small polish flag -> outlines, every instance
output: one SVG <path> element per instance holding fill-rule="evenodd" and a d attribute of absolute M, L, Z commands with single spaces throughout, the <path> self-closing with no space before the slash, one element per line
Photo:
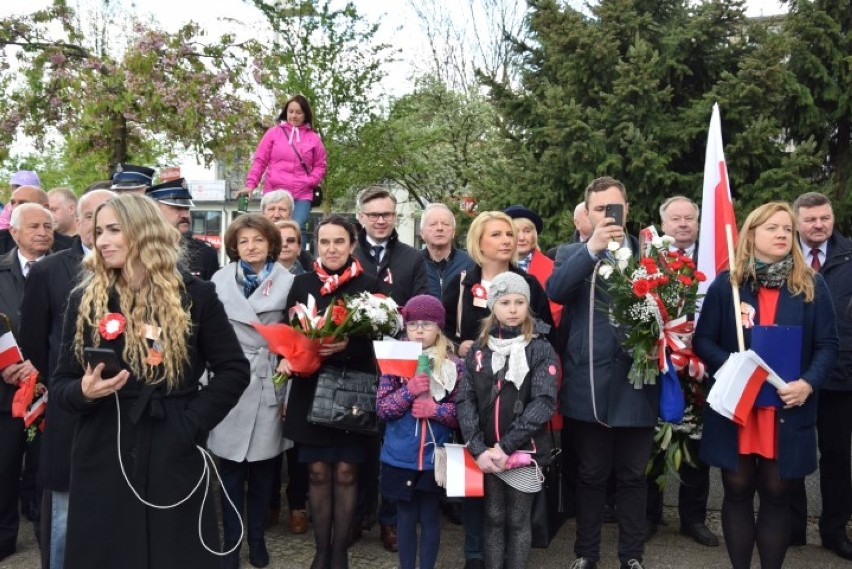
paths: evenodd
<path fill-rule="evenodd" d="M 716 380 L 708 395 L 707 402 L 715 411 L 741 426 L 745 425 L 763 382 L 768 381 L 778 389 L 787 384 L 769 366 L 763 359 L 752 350 L 743 352 L 733 353 L 714 375 Z"/>
<path fill-rule="evenodd" d="M 419 356 L 422 352 L 422 346 L 421 342 L 385 340 L 387 341 L 374 341 L 373 346 L 379 370 L 382 375 L 393 375 L 408 378 L 415 376 Z"/>
<path fill-rule="evenodd" d="M 484 475 L 465 445 L 446 443 L 444 447 L 447 455 L 447 476 L 446 493 L 448 497 L 484 497 Z"/>
<path fill-rule="evenodd" d="M 0 370 L 12 364 L 22 361 L 23 357 L 11 331 L 8 331 L 0 336 Z"/>

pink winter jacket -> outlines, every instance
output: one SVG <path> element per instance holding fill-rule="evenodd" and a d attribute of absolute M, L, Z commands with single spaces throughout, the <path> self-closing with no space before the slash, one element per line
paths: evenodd
<path fill-rule="evenodd" d="M 319 136 L 307 125 L 295 127 L 285 122 L 267 130 L 257 147 L 246 180 L 245 187 L 256 189 L 265 171 L 264 194 L 277 189 L 289 190 L 295 200 L 311 200 L 314 187 L 322 183 L 326 170 L 326 151 Z M 288 142 L 288 137 L 298 151 L 311 174 L 306 173 L 295 153 Z"/>

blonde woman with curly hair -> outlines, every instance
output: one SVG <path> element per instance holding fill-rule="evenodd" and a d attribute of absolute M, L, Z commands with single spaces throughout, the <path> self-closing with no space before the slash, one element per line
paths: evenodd
<path fill-rule="evenodd" d="M 740 231 L 733 271 L 721 273 L 711 285 L 704 300 L 694 339 L 694 351 L 705 363 L 712 376 L 738 348 L 736 326 L 743 325 L 745 347 L 749 348 L 758 333 L 768 333 L 767 327 L 785 327 L 801 329 L 801 346 L 784 346 L 787 351 L 799 351 L 799 369 L 783 379 L 788 383 L 778 391 L 765 381 L 744 425 L 740 426 L 706 407 L 700 456 L 703 463 L 721 468 L 724 495 L 722 507 L 722 527 L 731 564 L 734 569 L 749 569 L 755 544 L 763 569 L 780 569 L 783 565 L 790 536 L 791 514 L 789 500 L 793 482 L 815 471 L 817 466 L 816 435 L 817 392 L 830 373 L 838 355 L 838 339 L 832 302 L 825 280 L 807 265 L 797 243 L 796 221 L 790 205 L 780 202 L 771 202 L 758 207 L 749 214 Z M 735 314 L 732 287 L 738 287 L 741 302 Z M 759 494 L 759 510 L 755 521 L 754 492 Z"/>
<path fill-rule="evenodd" d="M 155 203 L 142 195 L 125 194 L 101 204 L 94 214 L 95 248 L 84 260 L 84 272 L 68 303 L 58 366 L 52 380 L 51 401 L 78 416 L 73 448 L 65 568 L 118 567 L 134 569 L 220 566 L 217 520 L 213 500 L 204 500 L 209 480 L 207 463 L 198 445 L 204 445 L 209 431 L 218 424 L 238 401 L 249 380 L 249 367 L 214 287 L 180 270 L 179 232 L 166 223 Z M 86 347 L 112 350 L 118 371 L 105 368 L 104 362 L 91 365 Z M 209 370 L 206 385 L 200 383 L 205 369 Z"/>

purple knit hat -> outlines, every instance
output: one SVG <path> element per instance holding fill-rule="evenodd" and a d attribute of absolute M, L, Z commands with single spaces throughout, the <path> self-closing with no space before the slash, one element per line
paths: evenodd
<path fill-rule="evenodd" d="M 412 321 L 427 321 L 437 323 L 440 328 L 445 327 L 445 310 L 441 302 L 436 298 L 430 295 L 418 295 L 411 298 L 401 310 L 405 323 Z"/>

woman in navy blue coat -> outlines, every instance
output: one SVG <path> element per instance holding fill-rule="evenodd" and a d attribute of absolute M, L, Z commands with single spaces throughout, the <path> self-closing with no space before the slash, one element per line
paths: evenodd
<path fill-rule="evenodd" d="M 738 349 L 731 283 L 738 287 L 741 300 L 739 317 L 744 324 L 744 337 L 746 348 L 751 346 L 752 324 L 798 326 L 802 328 L 801 369 L 798 378 L 777 391 L 781 406 L 755 406 L 744 428 L 706 408 L 700 458 L 707 464 L 721 468 L 724 491 L 722 525 L 729 556 L 734 569 L 749 568 L 755 542 L 763 569 L 782 567 L 790 533 L 789 493 L 792 481 L 813 472 L 817 467 L 815 426 L 817 405 L 815 394 L 830 373 L 839 352 L 833 307 L 825 281 L 806 264 L 798 246 L 793 213 L 787 203 L 773 202 L 759 207 L 749 214 L 741 230 L 733 273 L 725 272 L 719 275 L 709 288 L 703 304 L 694 340 L 694 350 L 706 364 L 711 375 Z M 760 494 L 760 509 L 755 523 L 753 504 L 755 490 Z"/>

